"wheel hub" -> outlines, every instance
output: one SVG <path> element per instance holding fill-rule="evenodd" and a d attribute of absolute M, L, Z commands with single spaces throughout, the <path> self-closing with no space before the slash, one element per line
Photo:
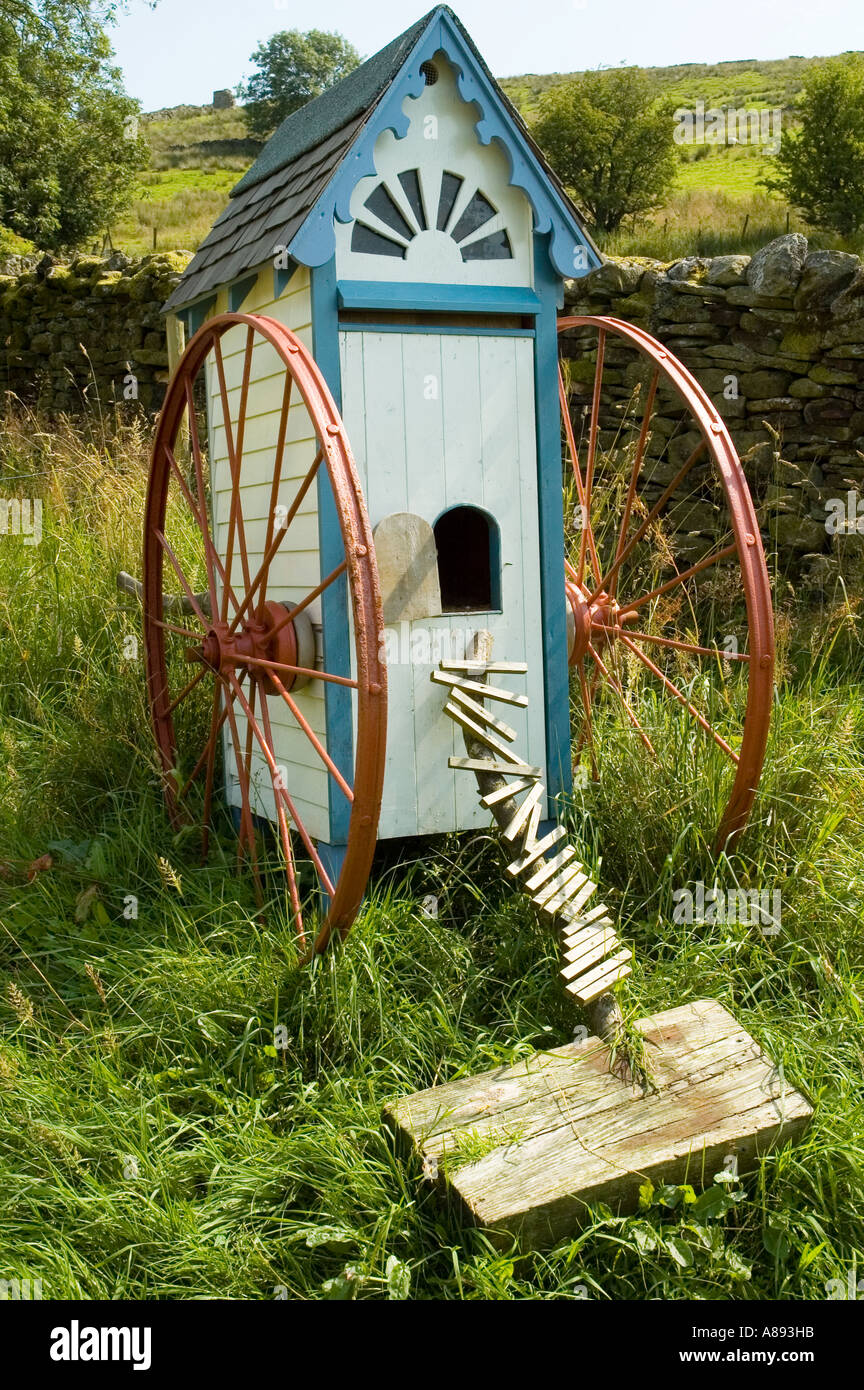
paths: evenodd
<path fill-rule="evenodd" d="M 208 631 L 200 647 L 187 649 L 188 660 L 201 661 L 216 672 L 228 672 L 245 665 L 259 671 L 268 669 L 257 665 L 260 661 L 272 662 L 281 667 L 298 665 L 298 644 L 294 620 L 285 621 L 290 610 L 278 602 L 268 600 L 252 618 L 245 619 L 233 632 L 227 622 L 215 622 Z M 281 683 L 289 690 L 297 678 L 294 672 L 282 671 Z"/>
<path fill-rule="evenodd" d="M 586 587 L 568 579 L 565 583 L 566 594 L 572 618 L 572 624 L 568 622 L 569 648 L 568 659 L 570 665 L 576 664 L 588 654 L 589 644 L 597 648 L 608 646 L 614 639 L 614 632 L 630 619 L 630 614 L 622 614 L 617 600 L 605 591 L 600 591 L 592 600 Z"/>

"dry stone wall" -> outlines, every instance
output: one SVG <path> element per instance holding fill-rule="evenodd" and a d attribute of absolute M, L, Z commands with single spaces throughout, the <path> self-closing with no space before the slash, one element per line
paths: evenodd
<path fill-rule="evenodd" d="M 857 256 L 837 251 L 810 251 L 806 237 L 794 233 L 776 239 L 754 256 L 728 255 L 707 259 L 692 257 L 670 264 L 640 259 L 608 259 L 600 268 L 567 286 L 566 313 L 613 315 L 648 330 L 685 363 L 724 415 L 753 490 L 767 549 L 778 554 L 780 567 L 819 588 L 834 575 L 860 568 L 864 534 L 864 267 Z M 571 406 L 576 419 L 590 402 L 594 370 L 589 354 L 590 335 L 573 332 L 562 350 L 570 358 Z M 611 381 L 602 407 L 607 415 L 628 391 L 625 376 L 616 373 L 613 347 Z M 694 516 L 694 531 L 682 550 L 698 554 L 698 527 L 708 523 Z M 661 415 L 656 428 L 672 435 L 677 421 Z"/>
<path fill-rule="evenodd" d="M 190 257 L 184 252 L 171 252 L 131 259 L 117 252 L 106 258 L 80 256 L 69 262 L 54 262 L 50 257 L 15 259 L 0 264 L 0 392 L 9 392 L 49 415 L 117 402 L 152 413 L 160 408 L 168 373 L 166 334 L 161 309 Z"/>
<path fill-rule="evenodd" d="M 755 496 L 767 548 L 778 555 L 781 567 L 817 586 L 864 563 L 864 266 L 856 256 L 836 251 L 811 251 L 804 236 L 793 234 L 776 239 L 754 256 L 692 257 L 669 264 L 637 258 L 607 260 L 599 269 L 567 286 L 564 306 L 567 313 L 613 315 L 645 328 L 681 358 L 712 397 L 729 426 Z M 117 252 L 106 258 L 79 256 L 60 264 L 46 256 L 0 262 L 0 386 L 50 415 L 115 402 L 153 414 L 160 408 L 169 371 L 162 309 L 190 255 L 175 251 L 131 259 Z M 575 332 L 563 340 L 563 353 L 569 357 L 574 417 L 590 402 L 593 368 L 588 340 Z M 627 394 L 626 380 L 616 372 L 612 348 L 604 412 L 612 412 Z M 681 553 L 698 555 L 711 538 L 696 529 L 681 538 Z M 657 429 L 673 435 L 678 422 L 659 415 Z"/>

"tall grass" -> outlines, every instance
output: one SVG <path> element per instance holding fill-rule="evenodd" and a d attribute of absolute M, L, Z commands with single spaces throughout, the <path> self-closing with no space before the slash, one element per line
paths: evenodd
<path fill-rule="evenodd" d="M 859 609 L 838 594 L 833 608 L 784 610 L 783 687 L 777 694 L 770 765 L 752 829 L 732 860 L 716 865 L 707 843 L 717 804 L 704 788 L 658 826 L 636 745 L 612 749 L 610 775 L 575 796 L 572 831 L 636 950 L 636 970 L 622 997 L 629 1018 L 704 996 L 720 999 L 816 1101 L 816 1119 L 803 1142 L 768 1155 L 726 1203 L 695 1204 L 686 1190 L 658 1190 L 648 1208 L 628 1218 L 598 1207 L 574 1236 L 545 1255 L 498 1251 L 435 1198 L 413 1165 L 396 1159 L 379 1117 L 388 1098 L 565 1042 L 578 1019 L 561 996 L 555 943 L 505 881 L 493 837 L 482 833 L 380 853 L 363 913 L 346 945 L 301 972 L 278 894 L 263 926 L 226 825 L 202 868 L 193 836 L 172 834 L 161 807 L 139 662 L 123 654 L 138 617 L 113 587 L 117 568 L 138 571 L 147 439 L 136 425 L 51 428 L 20 414 L 7 419 L 0 456 L 2 493 L 43 499 L 43 542 L 0 535 L 0 737 L 2 741 L 0 924 L 0 1276 L 42 1278 L 44 1297 L 566 1299 L 814 1299 L 864 1257 L 864 1118 L 861 1085 L 864 718 Z M 783 934 L 767 938 L 745 926 L 675 926 L 670 909 L 674 885 L 716 877 L 783 888 Z M 419 905 L 426 893 L 438 896 L 439 918 L 426 918 Z M 49 852 L 54 866 L 28 878 L 28 865 Z M 682 781 L 694 754 L 682 745 Z"/>

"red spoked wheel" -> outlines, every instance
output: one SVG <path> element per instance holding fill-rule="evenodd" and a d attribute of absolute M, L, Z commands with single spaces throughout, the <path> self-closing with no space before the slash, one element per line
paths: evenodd
<path fill-rule="evenodd" d="M 577 336 L 580 364 L 593 362 L 571 391 L 558 374 L 566 446 L 574 477 L 566 525 L 569 656 L 577 679 L 577 764 L 584 758 L 598 776 L 598 726 L 615 718 L 656 765 L 674 745 L 680 779 L 681 733 L 669 724 L 670 708 L 693 727 L 688 749 L 702 739 L 722 808 L 715 848 L 730 848 L 749 818 L 764 762 L 772 706 L 774 643 L 770 585 L 753 500 L 726 425 L 709 397 L 683 365 L 648 333 L 613 318 L 583 316 L 559 318 L 559 332 Z"/>
<path fill-rule="evenodd" d="M 168 812 L 175 826 L 201 821 L 203 855 L 208 853 L 216 788 L 222 778 L 238 824 L 238 856 L 249 865 L 259 903 L 264 896 L 258 841 L 262 821 L 273 823 L 293 922 L 304 954 L 322 950 L 333 933 L 347 935 L 362 900 L 375 847 L 384 773 L 386 698 L 382 611 L 371 527 L 344 427 L 326 383 L 307 349 L 292 332 L 270 317 L 226 313 L 208 320 L 190 342 L 170 382 L 154 441 L 145 518 L 143 615 L 148 693 Z M 354 768 L 339 767 L 327 750 L 324 686 L 339 687 L 354 725 Z M 342 653 L 340 669 L 324 669 L 318 636 L 334 603 L 351 630 L 350 654 Z M 319 844 L 332 798 L 347 808 L 347 844 L 338 872 Z M 338 524 L 338 540 L 322 574 L 317 512 L 324 469 Z"/>

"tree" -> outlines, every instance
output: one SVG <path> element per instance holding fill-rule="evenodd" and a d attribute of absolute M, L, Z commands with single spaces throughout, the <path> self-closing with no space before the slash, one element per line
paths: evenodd
<path fill-rule="evenodd" d="M 765 186 L 782 194 L 799 209 L 810 224 L 850 236 L 864 227 L 864 59 L 855 53 L 829 60 L 810 71 L 798 103 L 801 125 L 796 135 L 784 134 L 775 161 L 777 176 L 764 180 Z"/>
<path fill-rule="evenodd" d="M 112 6 L 85 0 L 4 0 L 0 23 L 0 224 L 50 250 L 71 248 L 106 227 L 132 199 L 137 171 L 147 164 L 149 153 L 137 130 L 138 105 L 123 92 L 120 71 L 111 64 L 111 48 L 101 23 L 111 17 Z"/>
<path fill-rule="evenodd" d="M 248 127 L 251 134 L 263 139 L 268 137 L 284 119 L 359 66 L 360 58 L 355 48 L 340 35 L 314 29 L 305 33 L 297 29 L 278 33 L 260 45 L 250 57 L 259 69 L 239 91 L 245 106 Z"/>
<path fill-rule="evenodd" d="M 573 194 L 598 233 L 612 233 L 626 217 L 647 212 L 662 203 L 674 179 L 676 167 L 671 104 L 660 99 L 657 87 L 637 67 L 588 72 L 554 85 L 544 97 L 532 131 L 564 184 Z"/>

